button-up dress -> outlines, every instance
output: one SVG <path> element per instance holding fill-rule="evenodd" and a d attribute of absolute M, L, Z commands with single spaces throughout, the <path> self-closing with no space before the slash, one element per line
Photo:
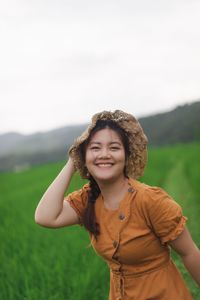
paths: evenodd
<path fill-rule="evenodd" d="M 130 178 L 127 193 L 121 201 L 118 209 L 113 211 L 106 208 L 101 193 L 95 202 L 95 209 L 96 219 L 100 227 L 100 234 L 97 239 L 90 235 L 92 245 L 97 254 L 103 257 L 110 269 L 110 285 L 109 300 L 191 300 L 192 298 L 179 271 L 171 259 L 170 254 L 170 249 L 168 242 L 175 239 L 182 232 L 187 218 L 183 216 L 181 207 L 162 189 L 158 187 L 152 187 L 138 181 Z M 87 183 L 83 188 L 70 194 L 65 198 L 78 214 L 81 223 L 82 217 L 87 203 L 89 186 Z"/>

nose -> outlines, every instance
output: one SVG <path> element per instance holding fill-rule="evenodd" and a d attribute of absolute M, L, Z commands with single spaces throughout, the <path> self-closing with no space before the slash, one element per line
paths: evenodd
<path fill-rule="evenodd" d="M 99 154 L 99 158 L 110 158 L 110 154 L 109 149 L 105 148 L 102 148 Z"/>

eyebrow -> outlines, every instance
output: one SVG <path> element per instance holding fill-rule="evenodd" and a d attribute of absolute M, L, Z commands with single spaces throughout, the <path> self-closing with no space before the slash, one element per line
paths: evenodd
<path fill-rule="evenodd" d="M 114 142 L 110 142 L 109 145 L 117 144 L 121 146 L 123 144 L 117 141 L 112 141 Z M 95 144 L 101 145 L 103 143 L 96 141 L 94 141 L 90 143 L 90 145 Z"/>

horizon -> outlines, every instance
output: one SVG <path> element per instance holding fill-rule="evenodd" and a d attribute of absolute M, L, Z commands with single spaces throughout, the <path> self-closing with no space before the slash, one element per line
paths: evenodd
<path fill-rule="evenodd" d="M 1 132 L 0 130 L 0 137 L 1 135 L 12 134 L 17 134 L 25 136 L 49 132 L 50 131 L 58 130 L 65 127 L 69 127 L 88 125 L 90 121 L 89 119 L 87 123 L 87 121 L 84 122 L 64 124 L 57 127 L 47 129 L 24 133 L 19 131 L 13 131 Z M 182 107 L 194 104 L 200 102 L 200 100 L 198 99 L 195 100 L 191 102 L 185 102 L 181 104 L 179 104 L 167 110 L 162 110 L 154 112 L 150 114 L 144 115 L 135 118 L 139 119 L 137 120 L 150 117 L 157 115 L 168 113 L 172 112 L 173 111 L 179 107 Z"/>

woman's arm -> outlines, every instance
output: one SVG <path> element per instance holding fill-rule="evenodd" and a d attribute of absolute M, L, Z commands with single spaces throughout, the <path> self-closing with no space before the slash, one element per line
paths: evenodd
<path fill-rule="evenodd" d="M 187 228 L 184 228 L 183 232 L 178 236 L 176 240 L 172 241 L 169 243 L 172 248 L 180 255 L 185 266 L 193 278 L 200 287 L 200 251 L 195 244 Z"/>
<path fill-rule="evenodd" d="M 67 163 L 55 179 L 48 188 L 41 199 L 36 209 L 35 214 L 35 222 L 42 226 L 55 228 L 60 227 L 76 224 L 79 222 L 78 216 L 74 210 L 67 201 L 64 201 L 64 195 L 70 183 L 72 177 L 75 171 L 73 163 L 70 157 Z"/>

